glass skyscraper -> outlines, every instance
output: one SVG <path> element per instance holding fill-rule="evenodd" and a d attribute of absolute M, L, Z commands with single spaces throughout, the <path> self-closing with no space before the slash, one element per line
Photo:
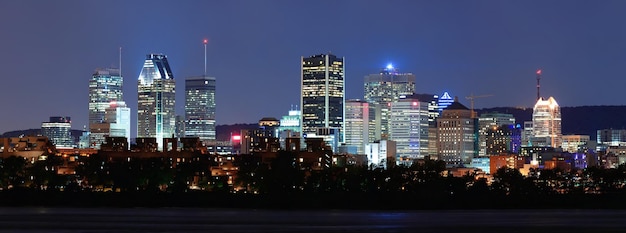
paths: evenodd
<path fill-rule="evenodd" d="M 216 140 L 215 122 L 216 104 L 215 100 L 216 80 L 214 77 L 201 76 L 199 77 L 192 77 L 185 80 L 185 132 L 185 136 L 190 137 L 198 137 L 204 142 Z"/>
<path fill-rule="evenodd" d="M 364 77 L 364 100 L 373 105 L 376 110 L 375 118 L 377 123 L 376 126 L 376 132 L 378 139 L 386 139 L 389 133 L 389 124 L 391 103 L 397 101 L 402 96 L 406 96 L 414 94 L 415 90 L 415 83 L 416 79 L 414 74 L 408 73 L 400 73 L 393 66 L 389 65 L 378 74 L 371 74 Z"/>
<path fill-rule="evenodd" d="M 346 102 L 345 135 L 345 145 L 349 147 L 356 147 L 356 154 L 365 154 L 365 145 L 369 143 L 374 142 L 375 138 L 374 131 L 374 120 L 371 118 L 374 112 L 370 104 L 362 100 L 347 100 Z"/>
<path fill-rule="evenodd" d="M 138 102 L 137 137 L 142 138 L 149 137 L 156 138 L 160 149 L 163 145 L 163 138 L 171 138 L 175 132 L 175 81 L 166 56 L 161 54 L 148 54 L 138 79 Z"/>
<path fill-rule="evenodd" d="M 421 100 L 415 96 L 408 96 L 395 102 L 391 103 L 389 123 L 390 127 L 389 134 L 389 139 L 396 142 L 396 161 L 402 164 L 409 165 L 416 159 L 422 159 L 428 155 L 429 146 L 429 119 L 428 102 Z"/>
<path fill-rule="evenodd" d="M 312 133 L 316 133 L 318 128 L 334 128 L 338 130 L 343 134 L 344 120 L 345 85 L 344 80 L 345 76 L 344 71 L 344 58 L 339 58 L 331 54 L 322 54 L 305 58 L 301 57 L 301 80 L 302 132 L 303 134 Z M 339 141 L 343 141 L 341 136 Z"/>
<path fill-rule="evenodd" d="M 89 129 L 91 133 L 89 137 L 90 146 L 97 148 L 104 142 L 104 137 L 109 133 L 102 130 L 102 124 L 105 123 L 106 114 L 106 110 L 112 102 L 122 101 L 123 93 L 122 89 L 123 79 L 119 69 L 111 68 L 107 68 L 105 69 L 96 69 L 89 82 Z"/>

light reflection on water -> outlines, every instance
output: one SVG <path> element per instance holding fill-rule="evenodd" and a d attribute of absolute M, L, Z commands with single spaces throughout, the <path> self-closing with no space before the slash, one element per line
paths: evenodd
<path fill-rule="evenodd" d="M 468 210 L 446 211 L 381 211 L 377 210 L 365 211 L 335 210 L 300 210 L 296 211 L 282 210 L 203 209 L 185 208 L 36 208 L 0 208 L 0 232 L 46 233 L 53 232 L 95 232 L 160 232 L 164 233 L 183 232 L 357 232 L 529 232 L 542 232 L 626 232 L 626 210 Z"/>

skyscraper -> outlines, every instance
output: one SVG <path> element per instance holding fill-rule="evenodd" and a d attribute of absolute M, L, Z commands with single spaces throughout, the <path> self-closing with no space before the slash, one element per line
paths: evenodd
<path fill-rule="evenodd" d="M 415 76 L 410 73 L 399 73 L 397 69 L 390 65 L 389 65 L 378 74 L 371 74 L 364 77 L 364 99 L 375 107 L 376 111 L 375 117 L 376 123 L 377 139 L 386 139 L 389 133 L 389 115 L 391 103 L 397 101 L 402 96 L 412 95 L 415 91 Z"/>
<path fill-rule="evenodd" d="M 312 133 L 316 133 L 318 128 L 333 128 L 340 131 L 340 135 L 344 132 L 344 107 L 345 97 L 344 92 L 345 88 L 344 77 L 344 58 L 339 58 L 331 54 L 321 54 L 312 56 L 307 58 L 301 57 L 301 82 L 302 130 L 303 134 Z M 343 141 L 341 136 L 339 141 Z"/>
<path fill-rule="evenodd" d="M 148 54 L 138 79 L 138 114 L 137 137 L 149 137 L 156 138 L 160 149 L 163 145 L 163 138 L 170 138 L 175 132 L 175 81 L 166 56 L 161 54 Z"/>
<path fill-rule="evenodd" d="M 541 98 L 539 99 L 534 107 L 532 119 L 533 123 L 533 146 L 544 146 L 556 148 L 561 147 L 561 139 L 562 135 L 561 130 L 561 116 L 560 107 L 553 97 L 549 97 L 548 101 Z"/>
<path fill-rule="evenodd" d="M 198 137 L 205 142 L 211 141 L 216 139 L 215 122 L 216 104 L 215 100 L 216 80 L 214 77 L 201 76 L 199 77 L 193 77 L 185 79 L 185 136 L 190 137 Z"/>
<path fill-rule="evenodd" d="M 42 135 L 47 137 L 57 148 L 73 148 L 76 146 L 74 140 L 71 135 L 71 121 L 70 117 L 65 117 L 55 116 L 49 118 L 49 122 L 43 122 L 41 127 Z"/>
<path fill-rule="evenodd" d="M 108 134 L 108 130 L 103 130 L 103 123 L 107 123 L 105 121 L 106 109 L 110 106 L 111 102 L 123 101 L 123 92 L 122 90 L 123 78 L 120 73 L 120 69 L 109 68 L 104 69 L 96 69 L 96 70 L 89 82 L 89 128 L 90 132 L 89 140 L 92 147 L 98 148 L 104 141 L 104 137 Z"/>
<path fill-rule="evenodd" d="M 471 161 L 474 156 L 476 136 L 474 132 L 475 127 L 474 122 L 475 118 L 472 118 L 471 110 L 459 103 L 456 97 L 454 102 L 443 110 L 441 115 L 437 120 L 438 145 L 437 143 L 439 159 L 445 161 L 448 167 L 454 167 L 463 166 L 471 163 Z"/>
<path fill-rule="evenodd" d="M 345 127 L 345 145 L 349 147 L 356 148 L 356 154 L 365 154 L 365 145 L 369 143 L 374 142 L 375 138 L 374 131 L 374 122 L 372 118 L 374 111 L 370 104 L 362 100 L 346 100 Z"/>
<path fill-rule="evenodd" d="M 410 165 L 414 159 L 422 159 L 428 155 L 429 131 L 429 121 L 428 100 L 421 100 L 414 96 L 407 96 L 400 99 L 396 102 L 391 103 L 391 108 L 389 122 L 390 128 L 389 139 L 396 142 L 397 150 L 396 148 L 397 161 Z"/>

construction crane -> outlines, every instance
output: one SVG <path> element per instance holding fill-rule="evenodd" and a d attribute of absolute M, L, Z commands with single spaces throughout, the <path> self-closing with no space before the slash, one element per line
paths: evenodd
<path fill-rule="evenodd" d="M 473 93 L 469 96 L 464 97 L 469 100 L 470 100 L 471 112 L 471 116 L 472 118 L 476 118 L 476 114 L 474 110 L 474 100 L 478 98 L 482 98 L 494 96 L 492 94 L 478 95 L 474 95 Z"/>

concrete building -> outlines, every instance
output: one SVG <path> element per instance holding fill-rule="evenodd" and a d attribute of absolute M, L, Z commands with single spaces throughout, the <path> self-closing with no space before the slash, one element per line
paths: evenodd
<path fill-rule="evenodd" d="M 576 153 L 580 150 L 579 149 L 583 148 L 587 146 L 590 140 L 590 136 L 588 135 L 563 135 L 562 138 L 562 146 L 563 151 L 571 153 Z"/>
<path fill-rule="evenodd" d="M 472 158 L 476 156 L 475 144 L 477 137 L 475 130 L 475 118 L 472 118 L 471 110 L 460 103 L 456 97 L 454 102 L 443 110 L 441 115 L 437 120 L 438 144 L 438 155 L 439 159 L 445 161 L 448 167 L 457 167 L 468 166 L 471 162 Z"/>
<path fill-rule="evenodd" d="M 491 113 L 484 113 L 479 116 L 478 121 L 478 136 L 479 134 L 478 141 L 478 156 L 488 156 L 487 149 L 489 147 L 493 148 L 493 145 L 487 145 L 487 132 L 489 129 L 494 130 L 502 126 L 509 125 L 515 126 L 515 117 L 511 114 L 493 112 Z M 500 129 L 505 133 L 507 127 L 505 127 Z M 496 134 L 492 134 L 492 136 L 496 136 Z M 503 143 L 506 144 L 511 144 L 509 143 Z M 495 139 L 494 137 L 491 139 Z M 499 152 L 495 154 L 499 154 Z M 510 148 L 507 149 L 510 150 Z"/>

